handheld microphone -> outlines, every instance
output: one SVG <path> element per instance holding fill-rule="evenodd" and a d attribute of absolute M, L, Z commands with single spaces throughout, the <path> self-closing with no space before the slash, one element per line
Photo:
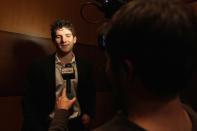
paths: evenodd
<path fill-rule="evenodd" d="M 75 71 L 73 66 L 72 68 L 72 64 L 68 63 L 70 64 L 67 64 L 64 68 L 63 67 L 61 71 L 63 79 L 66 80 L 66 90 L 67 88 L 66 93 L 68 98 L 71 99 L 73 98 L 73 96 L 71 92 L 71 79 L 74 79 L 75 77 Z"/>

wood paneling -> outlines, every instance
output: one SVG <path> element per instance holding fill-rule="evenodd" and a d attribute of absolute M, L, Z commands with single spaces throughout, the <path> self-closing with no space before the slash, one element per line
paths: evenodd
<path fill-rule="evenodd" d="M 50 24 L 57 19 L 64 19 L 68 20 L 73 23 L 77 31 L 78 35 L 78 39 L 80 43 L 82 43 L 92 45 L 96 45 L 97 43 L 97 28 L 101 25 L 99 24 L 91 24 L 87 23 L 83 20 L 82 19 L 80 15 L 80 9 L 81 5 L 88 1 L 94 1 L 92 0 L 4 0 L 0 2 L 0 30 L 25 34 L 42 37 L 46 38 L 50 38 Z M 98 19 L 103 19 L 103 13 L 99 11 L 95 6 L 95 8 L 91 7 L 93 8 L 86 8 L 85 14 L 91 18 Z"/>
<path fill-rule="evenodd" d="M 79 43 L 82 43 L 90 45 L 97 45 L 97 28 L 103 23 L 97 24 L 93 24 L 87 23 L 82 19 L 80 15 L 80 11 L 81 5 L 87 2 L 96 0 L 2 0 L 0 3 L 0 30 L 19 33 L 48 38 L 50 38 L 50 25 L 54 20 L 59 19 L 65 19 L 71 21 L 75 26 L 78 33 L 78 39 Z M 104 13 L 100 11 L 95 7 L 89 6 L 83 10 L 86 16 L 91 20 L 104 20 Z M 197 0 L 180 0 L 186 3 L 191 3 Z"/>

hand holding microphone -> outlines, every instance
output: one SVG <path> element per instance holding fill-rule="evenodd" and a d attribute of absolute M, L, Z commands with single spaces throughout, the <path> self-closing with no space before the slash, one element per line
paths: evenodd
<path fill-rule="evenodd" d="M 76 101 L 76 97 L 75 97 L 72 99 L 68 99 L 66 95 L 66 88 L 64 88 L 62 92 L 62 96 L 60 96 L 58 100 L 56 106 L 57 104 L 57 109 L 63 109 L 68 111 L 72 106 L 75 101 Z"/>

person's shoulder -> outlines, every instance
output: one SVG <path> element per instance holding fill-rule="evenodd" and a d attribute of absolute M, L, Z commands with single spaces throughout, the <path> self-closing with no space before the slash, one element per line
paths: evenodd
<path fill-rule="evenodd" d="M 133 123 L 132 123 L 126 119 L 126 117 L 118 115 L 117 115 L 113 117 L 111 121 L 110 119 L 110 121 L 95 129 L 92 131 L 146 131 L 135 124 Z"/>

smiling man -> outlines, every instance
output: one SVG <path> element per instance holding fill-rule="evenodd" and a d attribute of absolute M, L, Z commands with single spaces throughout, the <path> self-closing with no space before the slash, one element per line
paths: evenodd
<path fill-rule="evenodd" d="M 95 97 L 95 89 L 93 88 L 91 66 L 89 63 L 82 60 L 75 56 L 73 52 L 73 48 L 76 43 L 77 39 L 75 30 L 73 26 L 70 22 L 63 20 L 56 20 L 51 26 L 51 34 L 52 40 L 56 48 L 56 52 L 52 55 L 41 59 L 33 63 L 28 70 L 23 101 L 23 105 L 24 121 L 23 130 L 28 131 L 43 131 L 47 130 L 51 120 L 54 118 L 56 102 L 61 95 L 63 88 L 69 88 L 70 92 L 70 97 L 75 97 L 77 98 L 69 112 L 68 130 L 73 131 L 79 131 L 83 130 L 89 126 L 90 122 L 94 115 Z M 65 69 L 68 64 L 74 71 L 72 75 L 75 76 L 69 80 L 63 78 L 62 69 Z M 70 82 L 68 86 L 68 81 Z"/>

